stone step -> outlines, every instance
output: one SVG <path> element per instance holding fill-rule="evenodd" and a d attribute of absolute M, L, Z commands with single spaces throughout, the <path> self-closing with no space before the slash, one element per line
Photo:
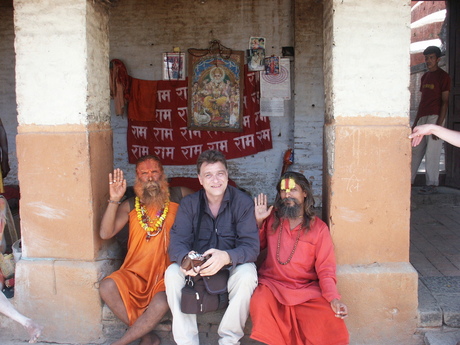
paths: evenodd
<path fill-rule="evenodd" d="M 460 277 L 453 277 L 444 276 L 440 277 L 423 277 L 419 278 L 419 327 L 439 327 L 444 326 L 452 328 L 460 328 Z"/>
<path fill-rule="evenodd" d="M 425 333 L 424 341 L 426 345 L 457 345 L 460 341 L 460 330 L 453 329 L 441 329 L 443 330 L 430 331 Z"/>
<path fill-rule="evenodd" d="M 225 310 L 220 310 L 215 312 L 212 312 L 197 316 L 197 320 L 200 339 L 200 345 L 213 345 L 217 344 L 219 338 L 217 332 L 218 326 Z M 103 331 L 108 343 L 120 338 L 128 327 L 118 319 L 105 304 L 103 307 Z M 171 328 L 172 320 L 172 316 L 169 311 L 155 329 L 155 331 L 162 340 L 161 345 L 175 345 L 172 335 Z M 253 340 L 249 338 L 252 324 L 250 319 L 250 317 L 246 323 L 245 331 L 245 335 L 241 340 L 241 345 L 264 345 L 261 343 Z"/>

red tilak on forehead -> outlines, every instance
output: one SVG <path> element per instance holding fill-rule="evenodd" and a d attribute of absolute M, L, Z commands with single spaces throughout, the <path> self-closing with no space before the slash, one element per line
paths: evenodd
<path fill-rule="evenodd" d="M 288 179 L 283 179 L 281 182 L 280 189 L 284 191 L 289 192 L 295 187 L 295 182 L 293 178 L 286 178 Z"/>

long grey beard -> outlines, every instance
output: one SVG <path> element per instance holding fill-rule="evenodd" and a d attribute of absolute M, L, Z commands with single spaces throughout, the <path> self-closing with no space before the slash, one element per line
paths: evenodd
<path fill-rule="evenodd" d="M 301 205 L 295 199 L 291 198 L 284 198 L 282 204 L 279 209 L 279 213 L 280 217 L 285 218 L 294 219 L 299 217 L 299 215 L 302 215 L 301 209 Z M 287 206 L 284 201 L 293 201 L 295 205 L 291 206 Z"/>

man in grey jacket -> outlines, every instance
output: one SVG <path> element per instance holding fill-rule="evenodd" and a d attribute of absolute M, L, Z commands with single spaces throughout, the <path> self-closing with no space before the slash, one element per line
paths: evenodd
<path fill-rule="evenodd" d="M 229 296 L 229 304 L 218 329 L 219 345 L 238 344 L 244 334 L 243 330 L 249 313 L 250 298 L 257 284 L 257 274 L 255 264 L 260 248 L 258 229 L 255 218 L 253 201 L 247 194 L 228 184 L 228 168 L 224 155 L 219 151 L 207 150 L 200 155 L 197 162 L 198 177 L 203 189 L 182 199 L 170 237 L 169 254 L 172 262 L 165 274 L 166 294 L 173 317 L 172 328 L 174 339 L 178 345 L 200 345 L 195 314 L 183 314 L 180 308 L 181 291 L 185 284 L 186 275 L 194 276 L 198 273 L 202 276 L 212 276 L 225 266 L 229 267 L 230 275 L 227 285 Z M 211 257 L 199 267 L 186 271 L 180 266 L 184 257 L 193 252 Z M 199 237 L 195 240 L 199 221 Z"/>

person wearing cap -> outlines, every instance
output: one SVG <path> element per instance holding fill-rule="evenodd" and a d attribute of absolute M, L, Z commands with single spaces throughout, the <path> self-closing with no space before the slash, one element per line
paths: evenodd
<path fill-rule="evenodd" d="M 441 50 L 435 46 L 429 46 L 424 51 L 425 61 L 428 71 L 422 75 L 420 90 L 422 94 L 418 110 L 412 129 L 419 125 L 428 124 L 435 124 L 439 126 L 444 126 L 445 120 L 447 113 L 449 95 L 451 82 L 448 73 L 441 69 L 438 65 L 441 55 Z M 437 192 L 437 187 L 439 184 L 439 164 L 443 141 L 434 135 L 424 137 L 419 145 L 415 146 L 412 150 L 411 177 L 411 183 L 413 184 L 420 164 L 424 156 L 426 164 L 426 186 L 421 189 L 418 193 L 425 194 L 433 194 Z"/>
<path fill-rule="evenodd" d="M 349 344 L 349 334 L 343 319 L 348 316 L 347 306 L 341 300 L 336 285 L 336 264 L 333 243 L 328 226 L 316 216 L 313 208 L 314 200 L 310 183 L 303 174 L 295 172 L 285 172 L 277 184 L 277 195 L 273 206 L 268 207 L 266 195 L 260 194 L 254 199 L 256 220 L 259 227 L 261 253 L 266 250 L 266 257 L 258 269 L 259 283 L 251 298 L 250 309 L 252 328 L 251 338 L 269 345 L 289 344 L 293 345 L 316 344 L 341 345 Z"/>

